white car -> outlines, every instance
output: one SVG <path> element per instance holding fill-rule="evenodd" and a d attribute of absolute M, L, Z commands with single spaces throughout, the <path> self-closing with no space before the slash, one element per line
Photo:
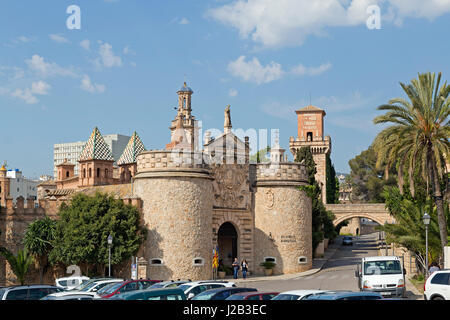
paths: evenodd
<path fill-rule="evenodd" d="M 302 300 L 306 298 L 311 295 L 327 292 L 327 290 L 290 290 L 292 291 L 287 291 L 279 293 L 278 295 L 271 299 L 274 300 Z"/>
<path fill-rule="evenodd" d="M 91 280 L 82 285 L 77 287 L 74 289 L 65 291 L 64 293 L 68 295 L 76 293 L 91 293 L 94 295 L 99 290 L 105 286 L 112 283 L 122 282 L 125 280 L 120 278 L 111 279 L 107 279 L 101 278 L 103 279 L 97 279 Z"/>
<path fill-rule="evenodd" d="M 96 293 L 88 292 L 70 292 L 72 293 L 64 292 L 60 292 L 58 293 L 50 294 L 40 299 L 41 300 L 93 300 L 94 298 L 94 294 Z"/>
<path fill-rule="evenodd" d="M 428 278 L 424 286 L 424 300 L 450 300 L 450 270 L 446 269 L 447 270 L 441 270 L 433 272 Z"/>
<path fill-rule="evenodd" d="M 73 276 L 69 277 L 59 278 L 55 280 L 55 284 L 56 286 L 65 290 L 69 290 L 73 289 L 83 283 L 87 282 L 91 278 L 84 276 Z"/>
<path fill-rule="evenodd" d="M 188 300 L 192 299 L 194 297 L 204 291 L 217 288 L 230 287 L 236 287 L 235 283 L 234 282 L 224 281 L 206 280 L 204 281 L 199 281 L 191 282 L 183 284 L 178 287 L 179 288 L 183 290 Z"/>

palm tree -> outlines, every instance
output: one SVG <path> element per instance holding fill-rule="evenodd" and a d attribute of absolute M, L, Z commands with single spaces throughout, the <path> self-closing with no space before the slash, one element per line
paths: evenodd
<path fill-rule="evenodd" d="M 26 248 L 18 251 L 17 256 L 13 254 L 7 249 L 3 247 L 0 247 L 0 254 L 4 256 L 8 262 L 14 274 L 15 274 L 21 285 L 24 285 L 26 276 L 28 272 L 30 266 L 33 262 L 33 258 L 28 252 Z"/>
<path fill-rule="evenodd" d="M 29 225 L 26 230 L 25 237 L 24 235 L 23 243 L 30 253 L 35 256 L 36 260 L 38 261 L 39 267 L 40 283 L 43 283 L 43 279 L 44 271 L 48 265 L 48 256 L 50 252 L 53 247 L 51 242 L 55 240 L 56 225 L 56 221 L 51 219 L 47 216 L 44 218 L 36 220 Z"/>
<path fill-rule="evenodd" d="M 374 118 L 374 124 L 389 123 L 393 124 L 380 132 L 375 139 L 374 146 L 377 152 L 377 165 L 384 163 L 388 166 L 398 164 L 398 178 L 399 188 L 403 193 L 403 175 L 406 171 L 409 179 L 411 193 L 414 197 L 414 173 L 420 170 L 423 178 L 427 185 L 427 189 L 433 196 L 437 211 L 442 250 L 448 243 L 447 223 L 444 211 L 444 201 L 440 182 L 444 181 L 445 163 L 444 157 L 448 159 L 450 147 L 449 138 L 450 128 L 448 118 L 450 111 L 450 101 L 449 97 L 450 87 L 446 82 L 440 87 L 441 72 L 436 79 L 434 73 L 418 74 L 418 79 L 413 79 L 410 84 L 399 83 L 410 100 L 399 98 L 391 99 L 388 104 L 379 106 L 377 110 L 387 110 L 385 114 Z"/>

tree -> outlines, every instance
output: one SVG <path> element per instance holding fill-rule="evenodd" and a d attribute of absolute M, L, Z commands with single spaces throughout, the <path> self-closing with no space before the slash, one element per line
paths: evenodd
<path fill-rule="evenodd" d="M 136 207 L 124 204 L 121 200 L 109 195 L 97 192 L 93 197 L 80 193 L 76 194 L 68 205 L 62 204 L 59 214 L 60 219 L 57 225 L 53 249 L 50 254 L 49 258 L 52 263 L 61 263 L 67 265 L 73 264 L 94 267 L 97 274 L 104 274 L 105 267 L 108 263 L 108 251 L 107 238 L 111 233 L 113 240 L 111 255 L 111 265 L 118 264 L 136 254 L 146 234 L 144 229 L 140 227 L 140 215 Z"/>
<path fill-rule="evenodd" d="M 384 162 L 388 166 L 398 164 L 398 182 L 401 193 L 403 189 L 403 174 L 406 169 L 408 173 L 410 191 L 413 197 L 415 193 L 414 172 L 420 168 L 422 172 L 422 178 L 431 188 L 430 193 L 434 199 L 437 211 L 442 250 L 448 243 L 447 221 L 445 215 L 444 202 L 441 184 L 446 183 L 445 166 L 444 156 L 448 159 L 450 147 L 449 137 L 450 129 L 448 118 L 450 111 L 450 86 L 446 82 L 440 87 L 441 72 L 436 79 L 434 73 L 424 73 L 418 75 L 418 79 L 413 79 L 410 84 L 399 83 L 409 99 L 397 98 L 391 99 L 388 104 L 379 106 L 377 110 L 388 111 L 374 119 L 375 124 L 389 123 L 393 124 L 380 132 L 375 139 L 374 145 L 377 152 L 377 165 L 382 166 Z"/>
<path fill-rule="evenodd" d="M 255 154 L 250 156 L 249 159 L 250 162 L 255 163 L 260 163 L 269 160 L 267 156 L 271 149 L 270 146 L 267 146 L 267 147 L 260 150 Z"/>
<path fill-rule="evenodd" d="M 18 251 L 17 255 L 15 255 L 10 251 L 4 247 L 0 247 L 0 254 L 4 256 L 10 265 L 11 269 L 16 276 L 21 285 L 25 285 L 26 276 L 29 270 L 29 268 L 33 262 L 33 258 L 28 252 L 26 248 Z"/>
<path fill-rule="evenodd" d="M 45 270 L 48 266 L 48 256 L 53 247 L 52 243 L 55 239 L 55 235 L 57 222 L 53 220 L 46 216 L 45 218 L 39 219 L 33 222 L 27 227 L 23 241 L 25 247 L 35 258 L 38 263 L 39 267 L 40 283 L 43 284 L 43 277 Z"/>
<path fill-rule="evenodd" d="M 349 161 L 349 165 L 351 169 L 350 175 L 348 181 L 350 182 L 352 189 L 352 199 L 358 202 L 381 203 L 385 201 L 383 194 L 383 188 L 387 185 L 396 185 L 397 182 L 394 175 L 396 172 L 394 168 L 381 169 L 376 167 L 377 155 L 372 145 L 366 150 L 362 151 L 359 155 Z"/>
<path fill-rule="evenodd" d="M 334 204 L 340 203 L 339 202 L 339 180 L 336 174 L 336 172 L 332 163 L 330 156 L 327 154 L 326 159 L 326 195 L 327 203 Z"/>
<path fill-rule="evenodd" d="M 333 224 L 335 217 L 331 211 L 327 211 L 321 199 L 321 190 L 319 185 L 315 179 L 316 167 L 312 154 L 309 147 L 302 147 L 297 152 L 295 161 L 305 164 L 307 172 L 309 185 L 304 187 L 300 187 L 301 190 L 305 191 L 312 200 L 312 238 L 313 252 L 317 248 L 318 244 L 325 238 L 331 239 L 335 238 L 337 234 Z"/>
<path fill-rule="evenodd" d="M 426 252 L 425 241 L 425 227 L 422 221 L 423 214 L 426 212 L 431 216 L 428 235 L 429 253 L 429 262 L 438 262 L 440 256 L 441 250 L 440 236 L 436 209 L 430 201 L 423 202 L 423 200 L 411 199 L 406 195 L 401 194 L 398 187 L 386 187 L 384 191 L 386 199 L 386 205 L 389 211 L 396 221 L 396 224 L 387 224 L 377 227 L 378 230 L 385 231 L 387 241 L 399 244 L 402 246 L 415 253 L 424 270 L 428 270 L 425 264 L 425 256 Z M 448 206 L 446 212 L 447 218 L 449 215 Z"/>

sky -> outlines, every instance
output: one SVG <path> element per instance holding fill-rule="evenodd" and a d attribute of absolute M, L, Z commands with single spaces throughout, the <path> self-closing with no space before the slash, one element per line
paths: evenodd
<path fill-rule="evenodd" d="M 280 145 L 288 150 L 289 137 L 297 134 L 296 110 L 311 104 L 326 110 L 324 134 L 331 136 L 332 146 L 331 157 L 337 172 L 349 173 L 348 161 L 367 149 L 382 127 L 373 124 L 373 118 L 380 113 L 375 108 L 395 97 L 404 97 L 399 82 L 409 83 L 420 72 L 443 72 L 443 80 L 449 80 L 450 71 L 449 60 L 450 0 L 119 0 L 42 0 L 38 1 L 0 0 L 0 162 L 7 161 L 9 168 L 20 168 L 25 176 L 34 177 L 53 173 L 53 144 L 87 140 L 96 125 L 102 134 L 139 134 L 147 149 L 162 149 L 170 140 L 169 124 L 176 114 L 177 92 L 185 81 L 193 90 L 193 114 L 202 122 L 203 132 L 211 128 L 223 129 L 224 108 L 230 103 L 233 129 L 279 130 Z M 74 4 L 81 11 L 68 10 Z M 251 146 L 254 153 L 261 146 Z"/>

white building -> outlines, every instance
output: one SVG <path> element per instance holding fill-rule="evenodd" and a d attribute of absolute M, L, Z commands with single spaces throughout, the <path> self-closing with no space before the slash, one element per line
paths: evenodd
<path fill-rule="evenodd" d="M 58 176 L 57 175 L 57 170 L 56 166 L 64 161 L 65 158 L 69 162 L 75 164 L 74 173 L 76 176 L 78 173 L 78 160 L 80 156 L 86 141 L 80 141 L 78 142 L 55 144 L 54 147 L 54 177 Z M 119 159 L 131 137 L 123 135 L 117 134 L 110 134 L 108 135 L 103 135 L 104 140 L 109 147 L 112 153 L 116 162 Z"/>
<path fill-rule="evenodd" d="M 10 178 L 10 195 L 13 199 L 15 203 L 17 197 L 21 196 L 25 199 L 32 198 L 37 199 L 37 185 L 41 182 L 34 180 L 28 179 L 24 177 L 19 169 L 9 169 L 7 172 L 7 177 Z"/>

